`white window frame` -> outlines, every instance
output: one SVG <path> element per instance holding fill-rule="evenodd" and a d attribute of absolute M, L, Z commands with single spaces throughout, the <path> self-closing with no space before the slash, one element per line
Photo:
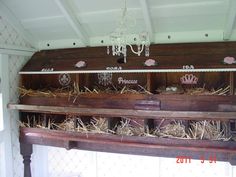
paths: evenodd
<path fill-rule="evenodd" d="M 12 159 L 12 153 L 11 136 L 10 121 L 9 110 L 7 109 L 7 105 L 9 102 L 9 78 L 8 55 L 2 54 L 0 54 L 0 76 L 1 80 L 0 85 L 0 90 L 2 94 L 2 98 L 0 101 L 2 101 L 2 106 L 0 103 L 1 108 L 0 109 L 2 110 L 0 113 L 1 113 L 0 118 L 3 120 L 1 121 L 2 125 L 0 131 L 0 157 L 1 155 L 0 162 L 0 176 L 4 177 L 8 177 L 13 176 Z"/>

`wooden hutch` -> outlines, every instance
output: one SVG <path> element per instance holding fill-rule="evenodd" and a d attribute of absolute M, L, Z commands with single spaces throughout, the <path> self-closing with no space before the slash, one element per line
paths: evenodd
<path fill-rule="evenodd" d="M 30 176 L 30 158 L 32 151 L 32 144 L 46 145 L 50 146 L 63 147 L 67 149 L 82 149 L 107 152 L 144 155 L 168 157 L 188 156 L 198 160 L 201 155 L 208 156 L 214 153 L 219 161 L 228 161 L 232 164 L 236 164 L 236 143 L 232 138 L 236 132 L 236 126 L 235 122 L 236 116 L 235 76 L 236 66 L 236 43 L 229 42 L 225 43 L 204 43 L 151 45 L 149 57 L 142 56 L 137 57 L 128 52 L 127 63 L 124 63 L 122 57 L 107 55 L 105 47 L 97 47 L 70 49 L 49 50 L 36 52 L 19 73 L 21 77 L 21 86 L 26 90 L 24 95 L 20 95 L 20 103 L 9 103 L 9 109 L 16 109 L 20 111 L 21 122 L 26 122 L 29 126 L 20 128 L 21 153 L 24 159 L 25 169 L 25 176 Z M 136 121 L 145 128 L 154 129 L 163 119 L 181 121 L 187 129 L 191 122 L 207 120 L 224 122 L 226 132 L 229 138 L 227 141 L 204 139 L 163 137 L 155 136 L 127 136 L 114 133 L 86 133 L 74 131 L 65 131 L 58 129 L 50 129 L 48 121 L 50 117 L 52 122 L 63 122 L 68 115 L 81 116 L 84 122 L 88 122 L 94 116 L 101 116 L 108 120 L 108 129 L 114 130 L 121 119 L 125 117 Z M 216 94 L 221 87 L 222 94 L 218 95 L 213 93 L 200 95 L 192 95 L 184 92 L 188 89 L 203 87 L 207 90 L 215 89 Z M 74 87 L 82 92 L 75 95 L 68 91 L 68 96 L 58 96 L 53 94 L 53 90 L 65 88 L 69 90 Z M 143 90 L 147 93 L 135 93 L 121 94 L 124 87 L 136 90 Z M 51 90 L 51 96 L 37 94 L 33 96 L 26 91 L 42 91 Z M 29 125 L 39 117 L 45 128 L 36 128 Z M 95 89 L 95 85 L 104 90 L 111 88 L 119 92 L 100 93 Z M 75 128 L 79 122 L 74 121 Z"/>

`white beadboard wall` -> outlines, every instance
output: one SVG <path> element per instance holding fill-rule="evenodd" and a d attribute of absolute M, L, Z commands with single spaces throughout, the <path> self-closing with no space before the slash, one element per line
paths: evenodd
<path fill-rule="evenodd" d="M 215 164 L 211 164 L 207 162 L 201 164 L 199 160 L 192 160 L 192 164 L 176 164 L 176 159 L 142 156 L 128 155 L 107 153 L 72 150 L 68 151 L 64 149 L 60 148 L 40 146 L 34 146 L 34 153 L 32 157 L 32 169 L 33 177 L 112 177 L 131 176 L 140 177 L 146 176 L 153 177 L 190 177 L 188 176 L 197 177 L 203 176 L 212 177 L 236 177 L 236 168 L 231 166 L 228 162 L 218 162 Z M 13 173 L 14 177 L 23 177 L 23 169 L 22 158 L 19 151 L 18 132 L 18 122 L 19 116 L 17 111 L 10 111 L 11 129 L 11 140 L 13 145 L 12 149 L 13 153 Z M 9 70 L 10 100 L 15 103 L 18 99 L 18 93 L 17 89 L 19 81 L 19 76 L 17 73 L 20 69 L 27 61 L 29 57 L 14 55 L 9 55 Z M 0 46 L 7 46 L 30 47 L 25 41 L 7 21 L 7 19 L 0 18 Z"/>

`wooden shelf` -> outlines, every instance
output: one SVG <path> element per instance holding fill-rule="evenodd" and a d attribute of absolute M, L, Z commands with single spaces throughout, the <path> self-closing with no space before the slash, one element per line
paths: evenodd
<path fill-rule="evenodd" d="M 236 150 L 236 142 L 229 142 L 205 140 L 174 139 L 166 138 L 148 137 L 126 136 L 122 136 L 107 134 L 97 134 L 68 132 L 64 131 L 52 130 L 33 128 L 20 128 L 20 139 L 21 143 L 28 144 L 35 144 L 52 146 L 61 147 L 68 149 L 82 149 L 94 151 L 108 152 L 128 154 L 145 155 L 152 156 L 171 157 L 175 158 L 178 156 L 188 156 L 195 159 L 200 159 L 201 156 L 205 156 L 212 155 L 216 156 L 217 161 L 228 161 L 232 164 L 236 164 L 236 160 L 235 156 Z"/>
<path fill-rule="evenodd" d="M 11 103 L 7 105 L 9 109 L 15 109 L 27 112 L 37 112 L 41 113 L 60 114 L 77 114 L 85 116 L 104 116 L 123 117 L 138 118 L 142 118 L 146 119 L 148 118 L 157 119 L 164 118 L 175 119 L 208 120 L 206 119 L 215 120 L 221 120 L 236 119 L 236 112 L 211 112 L 189 111 L 163 111 L 143 110 L 121 109 L 113 109 L 91 108 L 80 108 L 72 107 L 50 106 L 30 105 L 16 104 Z"/>
<path fill-rule="evenodd" d="M 192 95 L 157 95 L 135 94 L 106 94 L 102 93 L 100 94 L 82 94 L 77 96 L 65 97 L 57 97 L 29 96 L 25 96 L 20 98 L 20 103 L 23 104 L 30 105 L 53 106 L 65 106 L 72 107 L 101 108 L 122 109 L 147 110 L 154 110 L 177 111 L 198 111 L 221 112 L 226 111 L 236 112 L 236 96 L 225 96 L 211 95 L 207 96 L 203 95 L 198 96 Z"/>

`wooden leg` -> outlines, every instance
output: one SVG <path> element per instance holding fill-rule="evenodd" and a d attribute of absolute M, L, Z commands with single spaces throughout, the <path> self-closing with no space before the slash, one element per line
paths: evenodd
<path fill-rule="evenodd" d="M 30 144 L 20 143 L 20 152 L 23 157 L 24 169 L 24 177 L 31 177 L 31 169 L 30 165 L 31 161 L 32 148 L 32 144 Z"/>

